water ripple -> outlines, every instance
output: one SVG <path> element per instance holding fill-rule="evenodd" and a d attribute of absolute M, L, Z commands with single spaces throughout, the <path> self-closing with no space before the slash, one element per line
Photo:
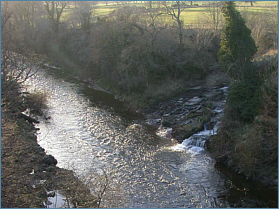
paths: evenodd
<path fill-rule="evenodd" d="M 39 89 L 49 93 L 48 103 L 51 120 L 47 122 L 42 120 L 38 126 L 40 130 L 38 140 L 41 146 L 58 160 L 58 166 L 72 169 L 79 175 L 83 175 L 97 169 L 104 168 L 112 170 L 114 182 L 119 182 L 122 189 L 118 189 L 113 193 L 120 193 L 125 199 L 125 204 L 120 197 L 117 207 L 168 207 L 172 208 L 179 207 L 228 207 L 228 202 L 219 196 L 228 196 L 228 189 L 223 178 L 214 168 L 214 164 L 201 155 L 194 155 L 189 152 L 177 152 L 182 145 L 178 145 L 174 149 L 172 142 L 146 130 L 142 125 L 135 123 L 128 123 L 110 108 L 100 107 L 92 95 L 88 96 L 82 94 L 81 86 L 63 81 L 48 75 L 45 71 L 40 71 L 36 77 L 29 80 L 29 90 Z"/>

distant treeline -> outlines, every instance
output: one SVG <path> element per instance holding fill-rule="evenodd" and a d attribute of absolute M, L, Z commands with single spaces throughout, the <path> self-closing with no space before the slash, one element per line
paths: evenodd
<path fill-rule="evenodd" d="M 122 1 L 120 6 L 115 7 L 107 14 L 106 2 L 73 2 L 59 1 L 33 2 L 1 2 L 2 49 L 11 49 L 23 53 L 33 53 L 46 55 L 55 63 L 63 64 L 68 73 L 73 73 L 85 79 L 99 79 L 104 86 L 128 100 L 134 101 L 129 97 L 134 94 L 149 95 L 139 106 L 144 105 L 148 101 L 161 99 L 162 96 L 156 94 L 156 87 L 169 84 L 173 81 L 180 84 L 167 88 L 170 94 L 177 91 L 177 86 L 186 81 L 205 78 L 207 74 L 217 69 L 218 58 L 217 53 L 220 48 L 221 30 L 223 23 L 223 17 L 221 13 L 222 2 L 211 2 L 206 12 L 203 11 L 194 26 L 185 25 L 184 20 L 191 17 L 187 12 L 186 6 L 193 2 L 147 2 L 143 4 L 124 4 Z M 270 18 L 270 13 L 276 10 L 260 14 L 244 13 L 247 23 L 251 28 L 253 36 L 259 49 L 259 53 L 265 53 L 268 49 L 277 47 L 277 17 Z"/>

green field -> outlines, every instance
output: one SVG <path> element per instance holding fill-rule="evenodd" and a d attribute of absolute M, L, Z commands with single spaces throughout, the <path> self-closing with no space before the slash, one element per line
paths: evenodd
<path fill-rule="evenodd" d="M 195 6 L 188 7 L 191 2 L 186 2 L 187 7 L 182 9 L 181 18 L 185 26 L 197 25 L 198 24 L 206 24 L 206 19 L 210 13 L 210 9 L 209 5 L 214 1 L 194 1 L 193 4 Z M 250 2 L 236 1 L 237 10 L 241 12 L 245 12 L 253 14 L 259 14 L 257 13 L 265 14 L 269 14 L 274 15 L 278 10 L 278 1 L 260 1 L 254 2 L 252 7 Z M 92 16 L 95 20 L 97 16 L 98 17 L 103 17 L 107 16 L 112 12 L 122 7 L 128 6 L 132 6 L 143 7 L 149 8 L 149 2 L 139 1 L 132 1 L 124 3 L 121 2 L 117 3 L 111 1 L 106 4 L 105 2 L 101 2 L 96 5 L 92 5 Z M 71 12 L 74 8 L 74 5 L 69 5 L 65 10 L 62 16 L 62 21 L 66 21 L 70 16 Z M 161 17 L 165 23 L 172 21 L 170 15 L 165 15 Z M 151 2 L 153 3 L 152 7 L 155 8 L 159 6 L 159 4 L 155 4 L 155 2 Z M 169 1 L 168 6 L 172 4 Z"/>

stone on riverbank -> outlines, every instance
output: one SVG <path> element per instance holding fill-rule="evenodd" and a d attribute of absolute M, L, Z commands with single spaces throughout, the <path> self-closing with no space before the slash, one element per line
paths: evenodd
<path fill-rule="evenodd" d="M 160 125 L 164 127 L 168 127 L 173 129 L 172 136 L 175 139 L 179 142 L 181 142 L 185 139 L 198 132 L 204 130 L 204 124 L 208 123 L 211 125 L 207 128 L 213 128 L 217 121 L 210 121 L 218 114 L 222 113 L 222 111 L 215 111 L 218 110 L 223 110 L 224 106 L 224 101 L 226 97 L 226 93 L 223 88 L 210 88 L 198 86 L 197 88 L 193 87 L 193 88 L 187 90 L 176 97 L 156 104 L 149 108 L 143 111 L 148 121 L 159 121 L 156 123 L 148 123 L 158 127 Z"/>

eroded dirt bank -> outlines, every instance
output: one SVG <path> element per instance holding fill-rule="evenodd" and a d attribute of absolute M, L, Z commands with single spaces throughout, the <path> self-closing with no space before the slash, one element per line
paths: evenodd
<path fill-rule="evenodd" d="M 96 203 L 95 199 L 90 193 L 89 188 L 88 188 L 76 178 L 73 172 L 69 170 L 59 168 L 56 166 L 57 161 L 52 155 L 47 155 L 45 151 L 37 142 L 36 129 L 33 124 L 18 115 L 17 112 L 7 109 L 3 105 L 1 113 L 1 207 L 7 208 L 22 207 L 32 208 L 52 206 L 53 208 L 56 202 L 54 197 L 52 202 L 48 199 L 56 196 L 58 191 L 70 202 L 72 206 L 81 207 L 96 207 Z M 65 203 L 66 207 L 70 205 Z"/>

